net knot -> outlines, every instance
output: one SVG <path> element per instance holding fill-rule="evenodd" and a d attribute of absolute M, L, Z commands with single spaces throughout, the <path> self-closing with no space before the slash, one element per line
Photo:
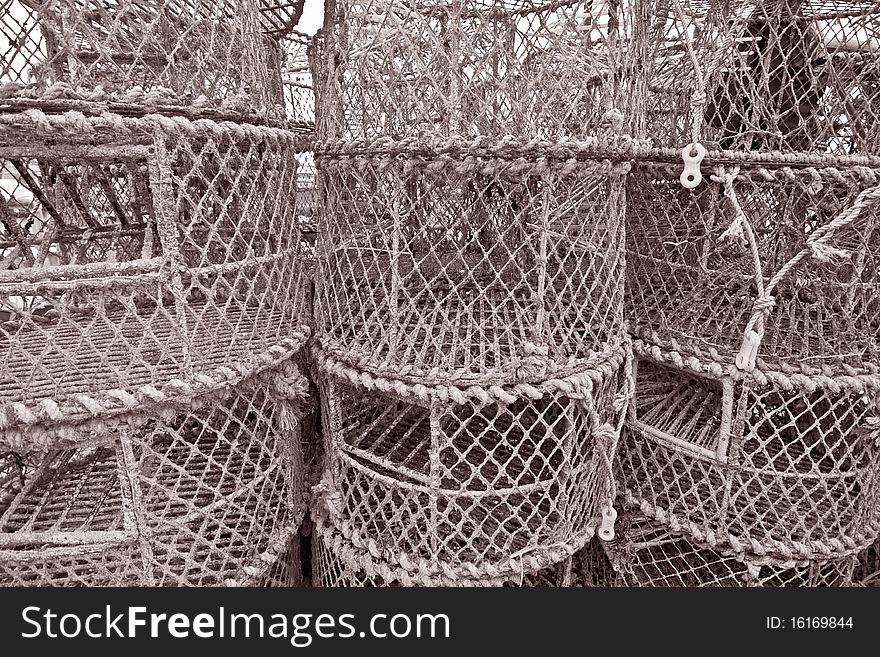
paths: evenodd
<path fill-rule="evenodd" d="M 757 298 L 754 303 L 753 307 L 755 311 L 767 312 L 771 310 L 775 307 L 776 303 L 775 297 L 771 295 L 768 295 Z"/>
<path fill-rule="evenodd" d="M 624 115 L 618 108 L 611 108 L 602 115 L 601 124 L 618 133 L 622 129 L 624 121 Z"/>
<path fill-rule="evenodd" d="M 547 357 L 549 354 L 549 347 L 546 345 L 540 345 L 527 341 L 522 346 L 522 355 L 515 367 L 515 372 L 516 380 L 520 382 L 525 382 L 541 380 L 547 377 Z"/>

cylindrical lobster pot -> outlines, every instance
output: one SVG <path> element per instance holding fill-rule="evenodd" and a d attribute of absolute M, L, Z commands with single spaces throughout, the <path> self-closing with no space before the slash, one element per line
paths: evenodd
<path fill-rule="evenodd" d="M 622 118 L 619 113 L 607 114 L 614 107 L 620 84 L 618 76 L 629 7 L 624 2 L 575 0 L 562 3 L 531 1 L 512 3 L 505 0 L 425 0 L 414 4 L 398 0 L 370 5 L 353 0 L 328 0 L 324 16 L 330 18 L 323 33 L 316 90 L 319 98 L 319 138 L 325 139 L 360 140 L 421 138 L 430 135 L 471 139 L 480 135 L 497 138 L 512 134 L 522 139 L 595 137 L 610 128 L 619 130 Z"/>
<path fill-rule="evenodd" d="M 620 520 L 621 533 L 616 543 L 608 549 L 617 570 L 617 585 L 633 587 L 838 587 L 851 585 L 855 561 L 853 556 L 839 558 L 807 560 L 780 560 L 768 558 L 745 557 L 698 543 L 661 525 L 637 515 L 627 516 Z"/>
<path fill-rule="evenodd" d="M 201 385 L 199 377 L 220 370 L 244 374 L 258 366 L 261 358 L 279 358 L 278 350 L 293 352 L 308 332 L 303 315 L 308 309 L 300 267 L 301 242 L 296 210 L 297 135 L 277 129 L 200 120 L 147 118 L 127 119 L 107 114 L 93 118 L 72 114 L 56 116 L 30 113 L 0 115 L 0 164 L 3 174 L 0 208 L 5 229 L 0 237 L 0 427 L 16 422 L 59 421 L 68 414 L 92 416 L 103 408 L 128 408 L 151 396 L 154 388 Z"/>
<path fill-rule="evenodd" d="M 302 12 L 302 0 L 267 4 L 261 0 L 120 0 L 111 6 L 98 0 L 47 0 L 39 3 L 25 0 L 0 0 L 0 106 L 22 110 L 35 107 L 53 112 L 92 107 L 131 114 L 156 112 L 220 118 L 241 117 L 283 119 L 283 93 L 280 71 L 282 55 L 277 39 L 284 35 Z"/>
<path fill-rule="evenodd" d="M 826 375 L 880 372 L 880 207 L 880 171 L 873 169 L 744 165 L 736 167 L 718 164 L 697 189 L 684 189 L 679 181 L 681 165 L 636 164 L 627 180 L 627 308 L 634 334 L 666 351 L 706 363 L 735 364 L 742 352 L 742 367 Z"/>
<path fill-rule="evenodd" d="M 296 367 L 288 360 L 233 385 L 219 379 L 207 393 L 162 396 L 149 405 L 123 415 L 98 418 L 79 424 L 20 427 L 0 432 L 4 450 L 0 466 L 0 583 L 11 585 L 182 585 L 261 584 L 292 580 L 282 563 L 305 512 L 298 403 L 307 388 Z"/>
<path fill-rule="evenodd" d="M 725 546 L 733 552 L 775 556 L 784 559 L 806 559 L 853 554 L 866 548 L 876 539 L 880 522 L 880 451 L 879 440 L 880 384 L 874 375 L 829 376 L 767 371 L 743 372 L 736 368 L 654 360 L 651 355 L 656 348 L 636 340 L 637 361 L 634 408 L 618 452 L 619 470 L 628 502 L 638 506 L 644 514 L 682 534 L 711 545 Z"/>
<path fill-rule="evenodd" d="M 519 572 L 534 572 L 570 556 L 600 530 L 613 534 L 614 481 L 610 469 L 631 387 L 623 357 L 597 363 L 594 370 L 541 384 L 483 388 L 428 387 L 372 377 L 319 354 L 324 410 L 322 415 L 326 458 L 319 505 L 342 536 L 356 548 L 368 550 L 375 558 L 428 579 L 455 574 L 459 579 L 510 578 Z"/>
<path fill-rule="evenodd" d="M 880 100 L 880 38 L 876 30 L 880 7 L 876 2 L 781 0 L 673 0 L 650 0 L 634 30 L 632 48 L 643 64 L 628 78 L 632 95 L 646 98 L 645 111 L 632 114 L 634 135 L 652 140 L 655 146 L 679 150 L 693 142 L 701 142 L 710 149 L 748 153 L 747 159 L 762 154 L 778 162 L 784 156 L 823 158 L 826 165 L 867 156 L 876 158 L 880 141 L 880 115 L 876 109 Z"/>
<path fill-rule="evenodd" d="M 354 144 L 334 154 L 323 152 L 318 157 L 323 215 L 317 243 L 316 328 L 324 350 L 371 374 L 426 384 L 455 382 L 485 386 L 559 378 L 581 371 L 597 358 L 619 353 L 623 346 L 624 212 L 623 179 L 629 165 L 598 161 L 571 161 L 575 150 L 563 148 L 552 161 L 553 148 L 511 144 L 500 148 L 456 149 L 438 157 L 417 153 L 401 142 L 382 153 L 364 153 Z"/>
<path fill-rule="evenodd" d="M 621 114 L 616 105 L 619 40 L 628 9 L 612 2 L 510 3 L 503 0 L 431 0 L 414 4 L 394 1 L 380 6 L 337 0 L 327 7 L 328 23 L 315 52 L 320 222 L 317 246 L 316 327 L 323 350 L 372 375 L 429 385 L 490 385 L 563 378 L 584 369 L 599 355 L 622 347 L 623 179 L 627 169 Z"/>

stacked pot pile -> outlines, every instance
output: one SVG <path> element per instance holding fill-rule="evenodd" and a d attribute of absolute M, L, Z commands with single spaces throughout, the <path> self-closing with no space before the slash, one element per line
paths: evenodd
<path fill-rule="evenodd" d="M 286 584 L 298 580 L 291 539 L 303 513 L 299 405 L 306 383 L 292 359 L 307 339 L 299 267 L 301 247 L 296 212 L 298 134 L 266 124 L 284 118 L 277 43 L 269 35 L 302 6 L 262 11 L 256 0 L 121 2 L 111 13 L 98 3 L 63 0 L 41 4 L 3 0 L 0 85 L 0 421 L 0 582 L 11 584 Z"/>
<path fill-rule="evenodd" d="M 608 4 L 573 2 L 560 6 L 494 0 L 369 4 L 338 0 L 330 8 L 317 62 L 319 223 L 315 309 L 317 348 L 327 457 L 315 514 L 318 584 L 374 583 L 486 585 L 520 581 L 567 560 L 599 530 L 613 536 L 615 490 L 611 471 L 629 392 L 627 339 L 623 323 L 624 176 L 629 166 L 616 160 L 621 113 L 616 110 L 613 68 L 617 15 L 608 20 Z"/>
<path fill-rule="evenodd" d="M 691 585 L 744 584 L 849 584 L 857 558 L 877 538 L 880 480 L 880 311 L 880 173 L 877 75 L 880 71 L 880 45 L 869 26 L 877 20 L 878 8 L 871 3 L 774 1 L 758 3 L 688 2 L 656 3 L 643 48 L 648 63 L 641 85 L 653 94 L 640 129 L 655 142 L 651 160 L 635 165 L 628 181 L 628 309 L 634 335 L 636 395 L 620 454 L 620 475 L 625 496 L 636 512 L 616 557 L 628 583 Z"/>

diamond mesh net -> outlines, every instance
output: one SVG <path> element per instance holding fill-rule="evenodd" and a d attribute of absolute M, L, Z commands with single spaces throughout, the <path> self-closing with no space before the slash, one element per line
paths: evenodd
<path fill-rule="evenodd" d="M 619 85 L 617 71 L 618 40 L 628 21 L 621 3 L 607 2 L 523 0 L 395 0 L 380 4 L 355 0 L 329 0 L 332 29 L 325 30 L 318 82 L 321 139 L 360 139 L 420 137 L 429 135 L 474 137 L 514 135 L 527 140 L 534 137 L 593 137 L 607 125 L 606 111 L 612 108 Z"/>
<path fill-rule="evenodd" d="M 111 110 L 133 113 L 156 111 L 193 114 L 244 115 L 281 118 L 282 90 L 280 74 L 281 51 L 275 38 L 286 33 L 302 12 L 303 1 L 269 3 L 253 0 L 0 0 L 0 104 L 21 109 L 35 106 L 54 109 L 68 109 L 94 103 L 110 103 Z"/>
<path fill-rule="evenodd" d="M 300 233 L 295 211 L 298 140 L 292 133 L 266 128 L 181 119 L 161 125 L 151 120 L 32 115 L 3 115 L 2 132 L 5 145 L 0 147 L 3 181 L 0 200 L 0 423 L 55 421 L 69 414 L 95 415 L 99 408 L 129 407 L 169 386 L 211 386 L 199 377 L 233 379 L 293 351 L 304 338 L 301 313 L 307 310 L 299 267 Z M 128 391 L 115 397 L 107 391 Z"/>
<path fill-rule="evenodd" d="M 490 0 L 372 4 L 340 0 L 328 7 L 335 21 L 315 44 L 319 193 L 322 216 L 317 244 L 316 323 L 323 349 L 367 372 L 416 384 L 464 381 L 482 386 L 563 377 L 589 366 L 590 360 L 621 348 L 623 175 L 629 168 L 594 156 L 608 153 L 622 118 L 612 111 L 617 77 L 610 73 L 623 11 L 605 3 L 567 2 L 549 4 Z"/>
<path fill-rule="evenodd" d="M 876 543 L 867 550 L 861 553 L 859 557 L 854 576 L 854 582 L 858 585 L 876 587 L 880 587 L 880 544 Z"/>
<path fill-rule="evenodd" d="M 631 384 L 620 359 L 587 374 L 537 385 L 503 389 L 407 387 L 398 381 L 374 379 L 321 355 L 323 416 L 327 463 L 320 491 L 321 514 L 355 547 L 427 581 L 437 577 L 468 579 L 510 579 L 517 571 L 535 572 L 570 555 L 594 534 L 604 507 L 615 498 L 611 464 Z"/>
<path fill-rule="evenodd" d="M 682 168 L 659 164 L 636 165 L 627 182 L 628 309 L 637 333 L 649 341 L 702 361 L 731 362 L 751 329 L 760 337 L 756 361 L 761 368 L 783 369 L 788 365 L 806 373 L 843 374 L 880 372 L 880 277 L 880 214 L 876 205 L 878 174 L 877 170 L 743 166 L 732 170 L 721 167 L 696 190 L 683 189 L 678 179 Z"/>
<path fill-rule="evenodd" d="M 632 425 L 625 433 L 618 456 L 627 497 L 650 516 L 711 545 L 730 545 L 735 553 L 748 552 L 794 558 L 808 558 L 830 554 L 848 554 L 867 548 L 877 535 L 880 486 L 880 450 L 877 439 L 877 414 L 880 407 L 880 391 L 873 377 L 774 376 L 767 372 L 736 378 L 694 372 L 640 358 L 637 363 L 636 392 Z"/>
<path fill-rule="evenodd" d="M 291 120 L 314 127 L 315 119 L 315 92 L 308 54 L 308 50 L 311 37 L 296 31 L 291 31 L 284 41 L 286 48 L 286 58 L 282 74 L 282 78 L 284 86 L 284 100 L 288 115 Z"/>
<path fill-rule="evenodd" d="M 619 570 L 617 585 L 647 587 L 785 587 L 850 586 L 856 557 L 847 557 L 834 559 L 781 561 L 770 559 L 742 558 L 715 548 L 703 546 L 671 531 L 666 527 L 639 516 L 622 518 L 618 542 L 608 550 Z"/>
<path fill-rule="evenodd" d="M 437 383 L 460 380 L 485 385 L 568 376 L 596 358 L 621 348 L 623 329 L 623 167 L 603 162 L 566 163 L 548 167 L 540 158 L 518 159 L 479 157 L 465 150 L 445 158 L 430 159 L 409 155 L 407 160 L 375 156 L 318 157 L 322 175 L 319 183 L 324 212 L 318 237 L 317 328 L 325 349 L 373 374 L 402 376 L 413 382 Z"/>
<path fill-rule="evenodd" d="M 700 142 L 728 150 L 823 154 L 833 158 L 877 154 L 880 143 L 880 3 L 843 0 L 654 0 L 648 3 L 648 19 L 638 25 L 632 44 L 647 64 L 631 78 L 634 93 L 647 94 L 647 113 L 634 115 L 635 133 L 653 139 L 656 145 L 681 148 L 685 143 Z"/>
<path fill-rule="evenodd" d="M 306 387 L 296 367 L 288 362 L 277 369 L 258 374 L 237 385 L 189 399 L 166 400 L 160 405 L 119 419 L 55 429 L 54 441 L 41 447 L 9 448 L 0 461 L 2 489 L 0 514 L 0 582 L 6 585 L 199 585 L 271 583 L 291 579 L 287 567 L 280 564 L 303 515 L 302 465 L 298 403 Z"/>

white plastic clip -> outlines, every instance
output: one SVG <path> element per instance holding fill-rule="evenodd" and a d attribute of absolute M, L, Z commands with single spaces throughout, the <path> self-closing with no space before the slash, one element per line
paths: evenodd
<path fill-rule="evenodd" d="M 698 186 L 702 180 L 702 174 L 700 170 L 700 164 L 705 157 L 707 152 L 705 147 L 699 143 L 693 143 L 686 146 L 682 151 L 682 157 L 684 164 L 684 169 L 680 177 L 680 182 L 685 188 L 692 189 Z"/>
<path fill-rule="evenodd" d="M 740 352 L 737 354 L 735 362 L 737 367 L 742 370 L 754 370 L 757 355 L 761 341 L 761 335 L 754 330 L 749 330 L 746 334 Z"/>
<path fill-rule="evenodd" d="M 612 541 L 615 537 L 615 522 L 618 515 L 617 512 L 612 505 L 609 504 L 602 507 L 602 518 L 598 533 L 600 538 L 605 541 Z"/>

